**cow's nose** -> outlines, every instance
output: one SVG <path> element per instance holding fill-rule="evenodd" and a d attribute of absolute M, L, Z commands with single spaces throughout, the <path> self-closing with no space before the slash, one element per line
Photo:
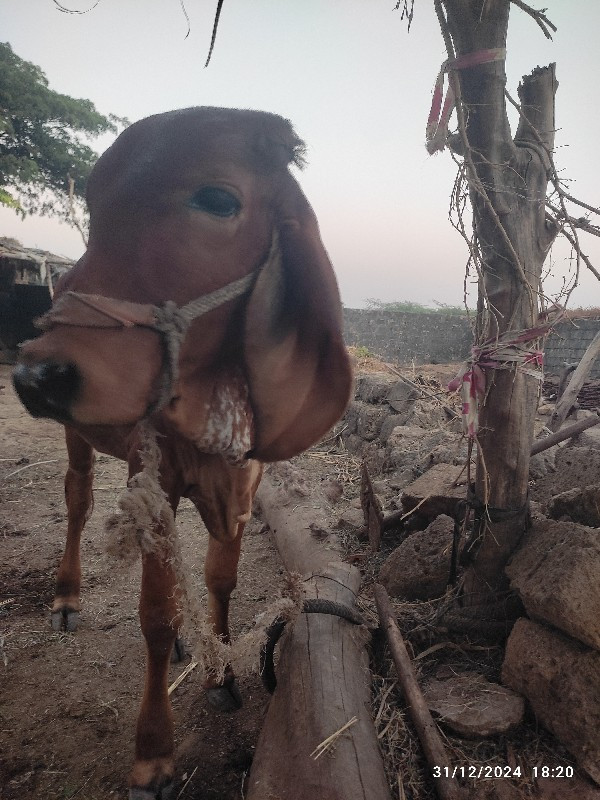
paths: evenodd
<path fill-rule="evenodd" d="M 33 365 L 19 364 L 13 372 L 13 382 L 17 393 L 21 401 L 32 416 L 37 417 L 48 417 L 67 422 L 71 419 L 70 409 L 79 389 L 81 379 L 77 368 L 71 364 L 63 364 L 51 362 L 42 362 Z"/>

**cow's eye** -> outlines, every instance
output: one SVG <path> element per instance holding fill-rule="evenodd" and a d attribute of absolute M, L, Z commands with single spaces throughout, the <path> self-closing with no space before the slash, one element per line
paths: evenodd
<path fill-rule="evenodd" d="M 189 206 L 212 215 L 222 217 L 233 217 L 241 210 L 241 202 L 230 192 L 221 188 L 208 186 L 203 188 L 196 192 L 188 202 Z"/>

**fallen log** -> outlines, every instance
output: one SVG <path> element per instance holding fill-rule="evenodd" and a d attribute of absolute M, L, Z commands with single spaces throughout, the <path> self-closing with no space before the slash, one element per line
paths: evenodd
<path fill-rule="evenodd" d="M 302 614 L 282 639 L 276 687 L 259 739 L 247 787 L 247 800 L 389 800 L 390 793 L 369 708 L 371 699 L 370 674 L 363 630 L 343 619 L 323 614 Z M 267 473 L 257 496 L 287 570 L 300 573 L 306 580 L 307 596 L 341 603 L 353 609 L 361 578 L 356 568 L 342 562 L 340 548 L 327 533 L 328 521 L 323 508 L 316 507 L 315 498 L 304 504 L 282 488 L 276 487 Z"/>
<path fill-rule="evenodd" d="M 440 800 L 459 800 L 465 796 L 456 779 L 452 777 L 453 769 L 448 759 L 439 733 L 420 689 L 412 664 L 397 623 L 387 592 L 383 586 L 377 584 L 374 589 L 374 595 L 382 627 L 386 635 L 409 712 L 418 735 Z"/>

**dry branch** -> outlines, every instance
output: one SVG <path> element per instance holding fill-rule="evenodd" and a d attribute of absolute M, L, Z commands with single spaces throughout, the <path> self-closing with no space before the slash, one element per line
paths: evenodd
<path fill-rule="evenodd" d="M 600 423 L 600 413 L 596 412 L 598 416 L 587 417 L 547 437 L 536 440 L 533 445 L 531 451 L 532 456 L 547 449 L 565 440 L 575 436 L 587 429 Z"/>
<path fill-rule="evenodd" d="M 521 0 L 511 0 L 511 2 L 533 18 L 543 32 L 546 38 L 553 39 L 550 30 L 556 33 L 557 29 L 556 26 L 551 22 L 545 14 L 546 9 L 535 9 L 530 6 Z"/>
<path fill-rule="evenodd" d="M 440 735 L 422 694 L 409 656 L 397 623 L 387 592 L 383 586 L 377 584 L 373 590 L 381 623 L 389 644 L 396 667 L 400 683 L 414 724 L 433 776 L 439 767 L 440 776 L 433 778 L 440 800 L 458 800 L 465 796 L 456 780 L 447 774 L 451 769 Z"/>

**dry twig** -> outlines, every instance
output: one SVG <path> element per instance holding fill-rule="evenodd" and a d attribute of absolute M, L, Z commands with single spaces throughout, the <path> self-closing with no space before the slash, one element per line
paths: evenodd
<path fill-rule="evenodd" d="M 322 756 L 326 752 L 331 749 L 341 735 L 343 733 L 358 721 L 358 717 L 354 716 L 340 728 L 317 745 L 317 747 L 311 752 L 310 756 L 316 760 Z"/>

